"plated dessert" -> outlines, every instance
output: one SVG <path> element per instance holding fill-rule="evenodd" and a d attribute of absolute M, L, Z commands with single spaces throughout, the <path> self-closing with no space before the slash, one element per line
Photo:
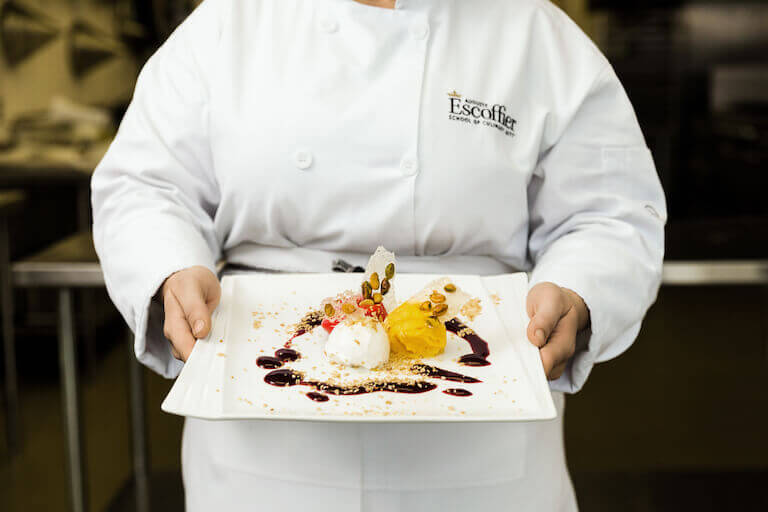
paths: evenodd
<path fill-rule="evenodd" d="M 433 274 L 403 273 L 394 258 L 369 266 L 367 273 L 282 274 L 259 272 L 225 275 L 222 280 L 222 301 L 214 313 L 210 335 L 198 342 L 161 407 L 165 412 L 207 419 L 248 419 L 375 423 L 535 421 L 554 418 L 555 410 L 538 351 L 526 338 L 527 315 L 524 304 L 529 282 L 525 273 L 484 276 L 461 274 Z M 364 302 L 363 280 L 371 284 L 371 300 L 384 304 L 381 309 Z M 387 294 L 381 292 L 387 264 L 392 263 Z M 329 302 L 334 309 L 325 311 Z"/>
<path fill-rule="evenodd" d="M 482 381 L 478 378 L 438 367 L 425 361 L 444 353 L 449 342 L 465 345 L 470 351 L 456 358 L 460 365 L 477 367 L 490 365 L 488 344 L 464 322 L 473 320 L 481 311 L 480 300 L 471 296 L 446 277 L 433 280 L 400 304 L 396 298 L 396 263 L 394 254 L 380 246 L 370 258 L 358 289 L 345 290 L 321 300 L 316 309 L 309 310 L 293 328 L 287 342 L 272 355 L 258 357 L 256 364 L 268 372 L 263 376 L 266 383 L 277 387 L 308 386 L 306 397 L 317 402 L 327 402 L 332 395 L 360 395 L 374 392 L 423 393 L 438 389 L 435 380 L 444 380 L 461 383 L 462 387 L 442 389 L 444 393 L 459 397 L 472 396 L 471 385 Z M 308 339 L 323 344 L 322 357 L 348 378 L 342 379 L 313 376 L 301 354 L 301 344 Z"/>

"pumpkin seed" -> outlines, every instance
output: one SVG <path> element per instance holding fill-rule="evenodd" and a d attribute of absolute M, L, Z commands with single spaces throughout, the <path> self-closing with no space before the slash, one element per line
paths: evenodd
<path fill-rule="evenodd" d="M 373 290 L 379 289 L 380 283 L 379 277 L 378 273 L 374 272 L 373 272 L 370 277 L 369 281 Z"/>
<path fill-rule="evenodd" d="M 395 273 L 395 267 L 394 263 L 389 263 L 385 268 L 385 276 L 387 279 L 391 279 L 394 277 Z"/>
<path fill-rule="evenodd" d="M 420 304 L 420 309 L 423 311 L 430 311 L 432 308 L 432 306 L 431 302 L 427 301 L 424 301 L 424 302 Z"/>
<path fill-rule="evenodd" d="M 446 304 L 442 303 L 443 304 L 439 304 L 435 305 L 432 311 L 432 316 L 436 316 L 434 317 L 440 316 L 446 313 L 448 309 L 448 307 Z"/>
<path fill-rule="evenodd" d="M 390 289 L 391 285 L 388 279 L 386 278 L 381 281 L 380 288 L 382 295 L 386 295 Z"/>
<path fill-rule="evenodd" d="M 359 306 L 364 308 L 371 307 L 375 304 L 373 300 L 371 299 L 365 299 L 360 302 L 359 301 Z"/>
<path fill-rule="evenodd" d="M 456 288 L 455 284 L 451 283 L 449 283 L 445 285 L 444 288 L 445 291 L 450 293 L 455 292 L 457 288 Z"/>
<path fill-rule="evenodd" d="M 356 308 L 353 304 L 349 303 L 344 303 L 341 307 L 342 311 L 345 313 L 350 314 L 355 312 Z"/>
<path fill-rule="evenodd" d="M 375 304 L 380 304 L 383 300 L 383 296 L 382 294 L 378 292 L 374 292 L 372 295 L 372 299 Z"/>
<path fill-rule="evenodd" d="M 432 302 L 437 303 L 442 303 L 446 301 L 446 297 L 443 295 L 437 292 L 433 291 L 429 298 Z"/>
<path fill-rule="evenodd" d="M 331 317 L 335 315 L 335 310 L 331 303 L 326 303 L 324 307 L 324 311 L 326 316 Z"/>
<path fill-rule="evenodd" d="M 366 299 L 370 299 L 372 293 L 372 289 L 371 285 L 368 281 L 364 281 L 362 284 L 362 294 L 365 300 Z"/>

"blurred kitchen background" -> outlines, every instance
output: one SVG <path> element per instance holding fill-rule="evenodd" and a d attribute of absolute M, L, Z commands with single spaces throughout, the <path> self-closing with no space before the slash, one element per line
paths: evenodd
<path fill-rule="evenodd" d="M 768 277 L 768 1 L 600 0 L 557 0 L 611 59 L 633 102 L 664 183 L 669 204 L 668 253 L 664 285 L 635 346 L 617 360 L 596 368 L 582 393 L 567 400 L 565 435 L 568 459 L 582 511 L 768 510 Z M 195 0 L 0 0 L 0 293 L 3 354 L 0 418 L 0 511 L 94 510 L 183 510 L 183 497 L 179 469 L 182 419 L 161 413 L 158 405 L 172 384 L 130 362 L 126 330 L 106 295 L 90 241 L 89 178 L 127 106 L 140 65 L 195 4 Z"/>

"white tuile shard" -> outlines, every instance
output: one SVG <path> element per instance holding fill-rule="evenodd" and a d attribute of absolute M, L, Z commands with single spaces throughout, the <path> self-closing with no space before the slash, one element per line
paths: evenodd
<path fill-rule="evenodd" d="M 433 280 L 426 285 L 421 290 L 408 299 L 408 302 L 422 303 L 430 300 L 430 296 L 435 292 L 445 297 L 445 303 L 448 308 L 446 314 L 439 316 L 444 322 L 457 316 L 462 308 L 472 297 L 455 285 L 452 280 L 447 277 L 443 277 Z M 445 285 L 452 284 L 457 288 L 452 292 L 445 291 Z"/>
<path fill-rule="evenodd" d="M 369 259 L 365 272 L 364 280 L 369 281 L 372 273 L 377 272 L 380 281 L 384 279 L 387 265 L 392 264 L 397 271 L 395 260 L 395 254 L 387 250 L 383 246 L 379 246 Z M 395 292 L 394 280 L 398 274 L 395 272 L 395 276 L 389 280 L 390 287 L 388 292 L 383 295 L 382 303 L 388 313 L 394 310 L 397 304 Z M 381 290 L 373 290 L 376 292 Z"/>

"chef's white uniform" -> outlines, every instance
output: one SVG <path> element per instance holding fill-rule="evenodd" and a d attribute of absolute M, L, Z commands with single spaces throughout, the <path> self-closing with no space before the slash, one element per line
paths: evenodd
<path fill-rule="evenodd" d="M 213 268 L 220 255 L 235 263 L 278 270 L 328 272 L 335 257 L 361 265 L 378 244 L 397 252 L 400 271 L 488 273 L 531 270 L 532 283 L 551 281 L 579 292 L 591 310 L 591 331 L 561 378 L 552 383 L 560 419 L 549 423 L 489 425 L 364 425 L 276 422 L 209 422 L 187 419 L 182 448 L 188 510 L 271 510 L 283 505 L 313 510 L 572 510 L 576 505 L 565 466 L 562 438 L 563 393 L 580 390 L 593 364 L 618 355 L 631 344 L 659 286 L 666 212 L 664 197 L 632 108 L 608 61 L 564 14 L 545 0 L 399 0 L 395 10 L 375 8 L 349 0 L 206 0 L 145 65 L 119 133 L 92 179 L 95 241 L 112 298 L 135 332 L 138 360 L 169 378 L 180 370 L 161 331 L 162 314 L 149 300 L 171 272 L 197 264 Z"/>

